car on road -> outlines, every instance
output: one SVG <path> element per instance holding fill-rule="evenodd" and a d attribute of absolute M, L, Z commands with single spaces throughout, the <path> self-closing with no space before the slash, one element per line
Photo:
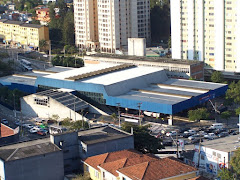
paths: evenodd
<path fill-rule="evenodd" d="M 204 138 L 206 139 L 213 140 L 211 139 L 216 139 L 218 137 L 213 133 L 209 133 L 206 135 L 204 135 Z"/>
<path fill-rule="evenodd" d="M 47 131 L 42 129 L 38 131 L 37 130 L 37 134 L 42 135 L 40 136 L 44 136 L 47 135 Z"/>
<path fill-rule="evenodd" d="M 229 135 L 228 132 L 220 132 L 222 133 L 218 134 L 219 139 L 221 137 L 225 137 Z"/>
<path fill-rule="evenodd" d="M 196 131 L 194 130 L 188 130 L 188 132 L 192 135 L 196 134 Z"/>
<path fill-rule="evenodd" d="M 9 123 L 7 119 L 2 119 L 1 123 L 2 122 L 4 124 L 8 124 Z"/>
<path fill-rule="evenodd" d="M 30 124 L 23 124 L 22 126 L 26 128 L 32 129 L 34 127 Z"/>
<path fill-rule="evenodd" d="M 190 136 L 187 138 L 191 141 L 195 139 L 195 137 L 194 136 Z"/>
<path fill-rule="evenodd" d="M 185 138 L 187 138 L 192 135 L 187 131 L 186 130 L 183 134 L 184 139 Z"/>
<path fill-rule="evenodd" d="M 172 131 L 167 133 L 166 134 L 167 137 L 172 136 L 176 136 L 177 134 L 177 132 L 176 131 Z"/>
<path fill-rule="evenodd" d="M 31 133 L 37 133 L 38 131 L 38 129 L 36 128 L 32 128 L 28 131 Z"/>

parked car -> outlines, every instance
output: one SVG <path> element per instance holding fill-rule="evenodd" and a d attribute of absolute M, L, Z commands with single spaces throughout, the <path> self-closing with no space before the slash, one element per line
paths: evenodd
<path fill-rule="evenodd" d="M 34 127 L 30 124 L 23 124 L 22 126 L 26 128 L 32 129 Z"/>
<path fill-rule="evenodd" d="M 196 134 L 196 131 L 194 130 L 188 130 L 188 132 L 192 135 Z"/>
<path fill-rule="evenodd" d="M 190 142 L 194 144 L 201 142 L 199 141 L 203 142 L 203 139 L 199 138 L 197 138 L 193 140 Z"/>
<path fill-rule="evenodd" d="M 37 130 L 37 134 L 38 134 L 42 136 L 43 136 L 47 135 L 47 131 L 46 131 L 42 129 L 38 131 Z"/>
<path fill-rule="evenodd" d="M 41 122 L 37 122 L 36 121 L 35 125 L 39 126 L 43 124 Z"/>
<path fill-rule="evenodd" d="M 218 137 L 225 137 L 229 135 L 228 132 L 220 132 L 222 133 L 218 134 Z"/>
<path fill-rule="evenodd" d="M 185 138 L 187 138 L 192 135 L 187 131 L 186 130 L 183 134 L 184 139 Z"/>
<path fill-rule="evenodd" d="M 221 123 L 215 123 L 211 125 L 210 128 L 211 129 L 222 129 L 223 128 L 223 124 Z"/>
<path fill-rule="evenodd" d="M 213 140 L 211 139 L 216 139 L 218 137 L 213 133 L 209 133 L 206 135 L 204 135 L 204 138 L 206 139 Z"/>
<path fill-rule="evenodd" d="M 38 131 L 38 129 L 36 128 L 32 128 L 28 131 L 31 133 L 37 133 Z"/>
<path fill-rule="evenodd" d="M 189 136 L 188 139 L 191 141 L 195 139 L 197 139 L 193 136 Z"/>
<path fill-rule="evenodd" d="M 177 132 L 176 131 L 173 131 L 166 133 L 166 136 L 169 136 L 167 137 L 172 136 L 176 136 L 177 134 Z"/>
<path fill-rule="evenodd" d="M 4 124 L 8 124 L 8 120 L 6 119 L 2 119 L 1 123 L 2 122 Z"/>

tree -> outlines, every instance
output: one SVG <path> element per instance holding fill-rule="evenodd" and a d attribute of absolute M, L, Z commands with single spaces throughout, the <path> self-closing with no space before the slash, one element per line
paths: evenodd
<path fill-rule="evenodd" d="M 235 172 L 240 179 L 240 148 L 238 148 L 238 150 L 234 152 L 234 154 L 230 162 L 230 163 L 233 168 L 234 174 Z"/>
<path fill-rule="evenodd" d="M 122 130 L 123 130 L 130 133 L 131 131 L 131 127 L 133 128 L 134 138 L 134 148 L 143 153 L 158 153 L 158 149 L 162 149 L 163 147 L 161 140 L 149 134 L 150 130 L 149 129 L 148 130 L 149 126 L 140 126 L 128 123 L 126 123 L 126 122 L 122 124 Z"/>
<path fill-rule="evenodd" d="M 90 175 L 88 172 L 84 172 L 83 176 L 82 174 L 76 175 L 78 176 L 72 179 L 74 180 L 91 180 Z"/>
<path fill-rule="evenodd" d="M 235 112 L 237 116 L 240 114 L 240 107 L 236 109 L 235 108 Z"/>
<path fill-rule="evenodd" d="M 221 118 L 228 120 L 227 121 L 227 127 L 228 125 L 228 121 L 231 116 L 231 112 L 229 111 L 225 111 L 221 113 Z"/>
<path fill-rule="evenodd" d="M 240 103 L 240 81 L 236 82 L 238 83 L 233 82 L 230 84 L 228 89 L 226 93 L 226 100 L 232 101 L 238 104 Z"/>
<path fill-rule="evenodd" d="M 117 120 L 117 116 L 114 112 L 112 115 L 111 113 L 111 117 L 113 120 Z"/>
<path fill-rule="evenodd" d="M 68 13 L 67 11 L 65 18 L 64 16 L 63 29 L 63 39 L 64 43 L 70 45 L 74 44 L 75 37 L 74 36 L 75 32 L 74 34 L 74 16 L 73 12 L 69 11 Z"/>
<path fill-rule="evenodd" d="M 223 180 L 229 180 L 233 179 L 233 175 L 229 169 L 224 168 L 223 170 L 222 168 L 222 170 L 218 172 L 218 177 L 222 178 L 220 179 Z"/>
<path fill-rule="evenodd" d="M 48 44 L 46 40 L 42 39 L 44 40 L 40 40 L 39 43 L 39 47 L 40 51 L 42 51 L 46 50 Z"/>
<path fill-rule="evenodd" d="M 222 73 L 219 71 L 214 71 L 211 76 L 211 81 L 217 83 L 223 83 L 224 81 L 224 79 Z"/>
<path fill-rule="evenodd" d="M 158 43 L 161 40 L 169 41 L 168 40 L 170 36 L 170 24 L 171 26 L 170 19 L 170 7 L 169 0 L 160 1 L 158 0 L 151 0 L 150 3 L 150 11 L 151 29 L 151 36 L 152 41 L 154 41 Z"/>
<path fill-rule="evenodd" d="M 205 108 L 199 108 L 195 110 L 189 110 L 188 112 L 188 116 L 190 121 L 194 121 L 204 119 L 209 119 L 207 118 L 211 115 L 207 112 L 207 109 Z"/>

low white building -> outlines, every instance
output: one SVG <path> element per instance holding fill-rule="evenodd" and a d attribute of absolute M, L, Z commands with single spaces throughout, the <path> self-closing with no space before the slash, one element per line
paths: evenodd
<path fill-rule="evenodd" d="M 83 115 L 86 113 L 83 113 L 85 109 L 89 108 L 89 104 L 69 92 L 65 92 L 60 90 L 46 90 L 48 91 L 37 92 L 39 93 L 29 95 L 22 98 L 21 101 L 21 109 L 23 114 L 26 115 L 34 117 L 48 118 L 48 119 L 54 115 L 58 115 L 59 116 L 59 120 L 67 118 L 69 118 L 73 120 L 86 120 L 86 119 Z"/>
<path fill-rule="evenodd" d="M 234 154 L 235 151 L 240 147 L 240 143 L 238 140 L 238 136 L 234 135 L 236 136 L 231 136 L 214 140 L 208 141 L 201 143 L 199 152 L 199 145 L 195 145 L 195 151 L 193 159 L 193 163 L 197 168 L 199 164 L 199 169 L 213 175 L 217 175 L 220 170 L 224 168 L 224 167 L 229 168 L 231 158 Z"/>

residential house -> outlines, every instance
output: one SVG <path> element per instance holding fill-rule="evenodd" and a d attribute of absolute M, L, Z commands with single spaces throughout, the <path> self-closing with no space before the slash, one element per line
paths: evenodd
<path fill-rule="evenodd" d="M 156 180 L 163 179 L 182 180 L 191 179 L 197 177 L 198 173 L 197 169 L 191 166 L 185 164 L 175 158 L 171 157 L 160 159 L 152 155 L 143 154 L 135 150 L 125 150 L 121 151 L 118 151 L 110 153 L 107 153 L 95 156 L 89 157 L 84 160 L 84 170 L 90 173 L 90 177 L 94 180 Z"/>

